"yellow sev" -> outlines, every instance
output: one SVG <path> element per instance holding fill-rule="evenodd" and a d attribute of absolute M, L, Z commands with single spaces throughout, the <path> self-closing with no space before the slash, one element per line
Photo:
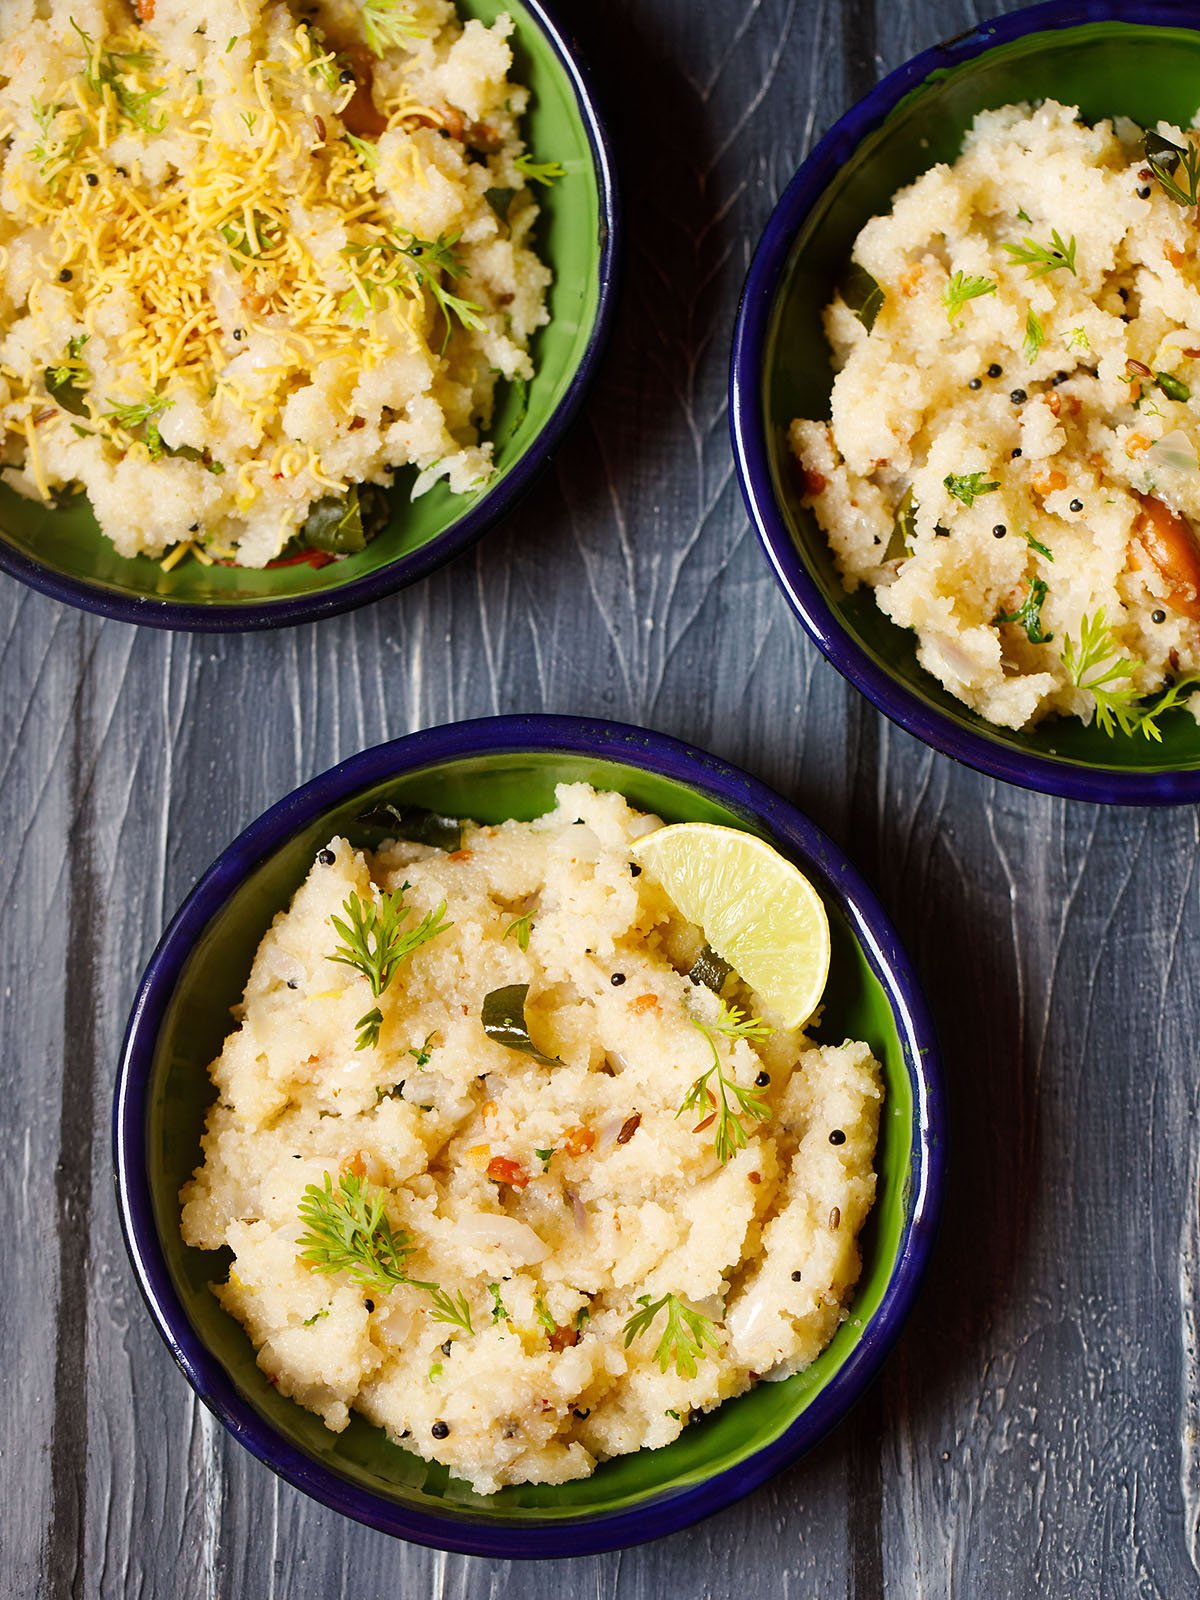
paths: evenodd
<path fill-rule="evenodd" d="M 50 113 L 32 183 L 18 167 L 11 180 L 28 218 L 49 229 L 55 272 L 69 284 L 77 316 L 91 335 L 110 296 L 138 308 L 141 316 L 120 340 L 145 392 L 139 395 L 88 396 L 92 426 L 124 452 L 146 448 L 105 412 L 114 401 L 139 402 L 177 379 L 218 406 L 227 399 L 266 436 L 278 430 L 284 403 L 322 360 L 337 354 L 346 374 L 346 393 L 334 402 L 347 418 L 355 373 L 377 364 L 398 333 L 428 344 L 435 319 L 421 284 L 384 272 L 379 244 L 396 238 L 396 222 L 375 187 L 371 167 L 341 134 L 336 118 L 312 113 L 311 87 L 323 82 L 340 112 L 356 90 L 337 81 L 332 53 L 323 51 L 307 27 L 298 26 L 286 42 L 285 61 L 257 60 L 251 72 L 255 110 L 240 113 L 250 139 L 225 126 L 232 82 L 206 84 L 154 60 L 152 33 L 130 26 L 97 42 L 90 56 L 76 43 L 81 68 Z M 153 92 L 144 139 L 185 137 L 195 154 L 186 171 L 151 186 L 136 161 L 125 161 L 125 172 L 96 157 L 131 128 L 111 84 L 95 82 L 95 64 L 102 54 L 120 62 L 120 85 L 130 96 Z M 354 246 L 333 285 L 293 226 L 293 208 L 335 208 Z M 268 327 L 282 355 L 252 398 L 222 374 L 256 326 Z M 240 282 L 238 329 L 224 325 L 210 294 L 215 273 L 232 268 Z M 391 127 L 442 122 L 437 112 L 400 96 L 383 108 Z M 326 472 L 315 450 L 288 454 L 285 471 L 307 470 L 317 484 L 337 492 L 346 484 Z M 10 377 L 12 401 L 41 401 L 41 371 L 34 369 Z M 29 471 L 40 492 L 49 496 L 31 421 L 25 419 Z M 305 156 L 303 180 L 291 190 L 279 175 L 281 152 Z M 238 471 L 239 505 L 250 505 L 259 493 L 253 463 Z"/>

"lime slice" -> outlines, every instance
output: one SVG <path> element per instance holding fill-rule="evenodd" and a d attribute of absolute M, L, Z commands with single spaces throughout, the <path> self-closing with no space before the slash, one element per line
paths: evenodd
<path fill-rule="evenodd" d="M 830 960 L 830 938 L 826 911 L 815 889 L 797 868 L 761 839 L 736 829 L 704 823 L 672 824 L 640 838 L 631 848 L 636 861 L 656 878 L 683 917 L 702 928 L 709 944 L 782 1019 L 785 1026 L 796 1027 L 806 1022 L 818 1005 L 827 980 Z"/>

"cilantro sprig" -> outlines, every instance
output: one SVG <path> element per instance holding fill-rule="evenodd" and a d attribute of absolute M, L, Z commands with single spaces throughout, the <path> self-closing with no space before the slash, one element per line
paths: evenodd
<path fill-rule="evenodd" d="M 1064 242 L 1058 231 L 1054 228 L 1051 233 L 1051 244 L 1047 246 L 1038 243 L 1029 236 L 1025 236 L 1019 245 L 1006 243 L 1002 246 L 1014 263 L 1027 266 L 1029 278 L 1038 278 L 1060 269 L 1065 269 L 1077 276 L 1075 260 L 1076 248 L 1076 239 L 1073 234 L 1068 242 Z"/>
<path fill-rule="evenodd" d="M 57 116 L 65 109 L 60 103 L 45 105 L 35 99 L 32 103 L 32 112 L 40 137 L 31 150 L 31 155 L 50 194 L 56 193 L 64 173 L 76 156 L 84 138 L 83 130 L 76 131 L 68 137 L 59 137 L 55 131 Z"/>
<path fill-rule="evenodd" d="M 400 964 L 422 945 L 454 925 L 444 921 L 445 901 L 413 926 L 403 926 L 409 910 L 403 898 L 408 884 L 395 891 L 383 894 L 379 902 L 363 901 L 353 890 L 343 904 L 345 919 L 332 915 L 330 922 L 342 941 L 326 959 L 351 966 L 368 980 L 373 996 L 378 999 L 390 985 Z M 357 1021 L 356 1050 L 377 1045 L 383 1018 L 377 1006 Z"/>
<path fill-rule="evenodd" d="M 1036 577 L 1029 580 L 1029 586 L 1021 605 L 1011 613 L 999 608 L 993 619 L 993 625 L 1011 623 L 1023 627 L 1030 644 L 1049 643 L 1055 635 L 1045 631 L 1041 615 L 1041 610 L 1048 593 L 1048 585 L 1044 580 Z"/>
<path fill-rule="evenodd" d="M 341 1173 L 335 1190 L 330 1173 L 323 1174 L 323 1186 L 307 1185 L 299 1206 L 299 1215 L 308 1230 L 298 1241 L 301 1262 L 315 1272 L 327 1274 L 345 1272 L 357 1286 L 387 1295 L 396 1284 L 417 1288 L 429 1295 L 433 1305 L 431 1320 L 462 1327 L 467 1333 L 473 1333 L 469 1306 L 462 1292 L 452 1295 L 433 1282 L 414 1279 L 406 1272 L 405 1261 L 416 1250 L 405 1230 L 393 1228 L 386 1214 L 386 1195 L 353 1173 Z"/>
<path fill-rule="evenodd" d="M 103 418 L 127 434 L 137 438 L 146 446 L 152 460 L 159 460 L 167 451 L 158 426 L 158 419 L 173 406 L 174 402 L 162 396 L 148 395 L 143 401 L 128 403 L 110 400 Z"/>
<path fill-rule="evenodd" d="M 666 1310 L 668 1319 L 653 1355 L 664 1374 L 673 1363 L 678 1376 L 688 1378 L 696 1377 L 698 1360 L 705 1358 L 705 1345 L 716 1351 L 720 1347 L 711 1321 L 688 1306 L 675 1294 L 668 1293 L 653 1302 L 648 1294 L 637 1297 L 636 1304 L 641 1308 L 630 1317 L 624 1326 L 624 1344 L 627 1349 L 636 1338 L 651 1327 L 661 1311 Z"/>
<path fill-rule="evenodd" d="M 359 0 L 364 37 L 368 46 L 377 57 L 381 57 L 387 49 L 402 46 L 411 41 L 428 37 L 430 29 L 416 19 L 414 8 L 408 0 Z"/>
<path fill-rule="evenodd" d="M 994 281 L 980 276 L 968 276 L 960 270 L 954 273 L 947 283 L 942 298 L 951 327 L 956 326 L 961 317 L 963 307 L 970 300 L 995 293 L 997 286 Z"/>
<path fill-rule="evenodd" d="M 465 330 L 480 331 L 484 328 L 481 306 L 450 291 L 444 280 L 454 282 L 468 273 L 456 247 L 460 234 L 440 234 L 435 240 L 423 240 L 413 235 L 393 234 L 366 244 L 350 245 L 345 253 L 358 265 L 353 288 L 342 297 L 341 310 L 359 321 L 388 290 L 411 294 L 428 294 L 446 321 L 441 351 L 445 352 L 455 319 Z"/>
<path fill-rule="evenodd" d="M 166 125 L 166 116 L 154 120 L 149 110 L 153 102 L 165 93 L 165 86 L 143 90 L 132 87 L 128 80 L 135 71 L 150 67 L 154 57 L 147 51 L 125 52 L 101 51 L 91 36 L 69 17 L 70 25 L 81 41 L 85 53 L 84 82 L 93 95 L 102 102 L 110 92 L 119 115 L 145 132 L 155 134 L 162 132 Z"/>
<path fill-rule="evenodd" d="M 535 161 L 529 152 L 524 152 L 513 162 L 516 168 L 528 182 L 534 182 L 548 187 L 566 175 L 566 169 L 561 163 L 554 161 L 540 163 Z"/>
<path fill-rule="evenodd" d="M 379 154 L 377 144 L 357 136 L 347 131 L 342 135 L 359 158 L 365 168 L 371 171 L 377 170 L 379 163 Z"/>
<path fill-rule="evenodd" d="M 742 1118 L 760 1122 L 769 1115 L 769 1106 L 753 1088 L 741 1085 L 724 1071 L 713 1033 L 719 1033 L 730 1039 L 759 1040 L 772 1031 L 756 1018 L 747 1018 L 737 1008 L 722 1002 L 715 1022 L 707 1025 L 694 1018 L 692 1023 L 707 1039 L 713 1055 L 713 1065 L 691 1084 L 676 1114 L 676 1119 L 698 1106 L 712 1107 L 693 1131 L 700 1132 L 715 1123 L 714 1152 L 720 1164 L 724 1165 L 747 1144 L 747 1133 Z M 709 1081 L 715 1079 L 715 1090 Z"/>
<path fill-rule="evenodd" d="M 1023 346 L 1023 354 L 1027 363 L 1033 364 L 1045 340 L 1044 327 L 1031 305 L 1027 311 L 1025 336 Z"/>
<path fill-rule="evenodd" d="M 324 1173 L 323 1187 L 309 1183 L 299 1204 L 299 1214 L 308 1231 L 298 1240 L 301 1263 L 320 1273 L 344 1272 L 361 1287 L 388 1293 L 393 1285 L 408 1281 L 403 1262 L 414 1249 L 405 1232 L 393 1230 L 385 1210 L 385 1194 L 352 1173 L 341 1174 L 335 1191 L 330 1173 Z"/>
<path fill-rule="evenodd" d="M 1158 699 L 1147 705 L 1137 703 L 1137 694 L 1130 680 L 1134 671 L 1134 662 L 1120 655 L 1104 612 L 1103 607 L 1091 617 L 1082 617 L 1079 642 L 1067 637 L 1064 641 L 1062 661 L 1072 683 L 1094 696 L 1096 725 L 1111 738 L 1119 731 L 1127 737 L 1137 733 L 1154 742 L 1163 742 L 1157 718 L 1181 703 L 1182 697 L 1200 687 L 1200 679 L 1193 676 L 1181 679 L 1168 687 Z"/>
<path fill-rule="evenodd" d="M 984 471 L 963 475 L 947 475 L 943 481 L 947 492 L 969 508 L 973 506 L 975 499 L 999 489 L 1001 485 L 998 481 L 987 480 Z"/>

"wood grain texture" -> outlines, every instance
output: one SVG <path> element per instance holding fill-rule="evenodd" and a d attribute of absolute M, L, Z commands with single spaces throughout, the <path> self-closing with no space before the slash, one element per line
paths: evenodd
<path fill-rule="evenodd" d="M 699 1600 L 1185 1596 L 1200 1593 L 1200 1178 L 1197 816 L 1190 808 L 1144 814 L 1065 804 L 995 784 L 938 757 L 875 715 L 810 648 L 770 577 L 741 509 L 727 441 L 726 370 L 732 318 L 747 260 L 776 196 L 816 137 L 883 70 L 978 18 L 966 0 L 608 0 L 561 0 L 609 102 L 627 194 L 629 260 L 615 341 L 589 406 L 550 471 L 516 516 L 455 565 L 408 593 L 317 627 L 224 640 L 144 633 L 77 615 L 5 581 L 0 592 L 0 1093 L 0 1176 L 6 1293 L 0 1299 L 0 1355 L 9 1384 L 0 1419 L 0 1590 L 6 1596 L 134 1596 L 168 1600 L 498 1600 L 519 1590 L 531 1600 Z M 521 1569 L 409 1547 L 339 1519 L 272 1478 L 200 1409 L 148 1323 L 126 1262 L 110 1186 L 109 1099 L 125 1013 L 144 960 L 177 902 L 231 836 L 287 789 L 368 743 L 456 717 L 534 709 L 607 714 L 677 733 L 746 766 L 795 799 L 846 846 L 877 886 L 915 956 L 941 1027 L 950 1082 L 955 1155 L 945 1223 L 926 1291 L 883 1377 L 850 1419 L 805 1461 L 743 1503 L 687 1533 L 626 1553 Z"/>

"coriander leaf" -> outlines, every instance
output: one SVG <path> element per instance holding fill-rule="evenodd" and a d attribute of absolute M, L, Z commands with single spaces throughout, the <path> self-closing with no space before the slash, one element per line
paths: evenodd
<path fill-rule="evenodd" d="M 430 1314 L 432 1321 L 462 1327 L 469 1335 L 474 1333 L 468 1302 L 461 1290 L 452 1296 L 436 1283 L 407 1278 L 403 1280 L 412 1287 L 421 1289 L 429 1295 L 433 1303 L 433 1309 Z"/>
<path fill-rule="evenodd" d="M 549 1332 L 553 1333 L 557 1331 L 557 1324 L 554 1318 L 549 1312 L 542 1294 L 539 1290 L 534 1297 L 534 1308 L 537 1319 Z"/>
<path fill-rule="evenodd" d="M 382 1013 L 377 1006 L 367 1013 L 356 1022 L 355 1026 L 358 1031 L 356 1042 L 356 1050 L 375 1047 L 378 1042 L 383 1021 Z"/>
<path fill-rule="evenodd" d="M 394 1284 L 406 1282 L 403 1261 L 415 1249 L 404 1230 L 393 1230 L 385 1214 L 385 1194 L 352 1173 L 341 1173 L 336 1192 L 330 1174 L 325 1172 L 323 1188 L 313 1184 L 306 1186 L 299 1208 L 300 1219 L 309 1230 L 297 1241 L 300 1261 L 314 1271 L 323 1273 L 346 1272 L 356 1284 L 387 1293 Z"/>
<path fill-rule="evenodd" d="M 729 1038 L 761 1041 L 769 1036 L 773 1030 L 757 1018 L 748 1017 L 736 1007 L 721 1003 L 716 1021 L 709 1025 L 713 1031 L 719 1032 Z"/>
<path fill-rule="evenodd" d="M 545 1149 L 535 1148 L 534 1153 L 542 1163 L 542 1169 L 543 1173 L 548 1172 L 555 1150 L 553 1147 Z"/>
<path fill-rule="evenodd" d="M 1023 353 L 1027 363 L 1032 364 L 1035 360 L 1045 340 L 1044 329 L 1031 305 L 1027 311 L 1025 338 L 1023 346 Z"/>
<path fill-rule="evenodd" d="M 370 172 L 378 169 L 379 159 L 378 146 L 374 143 L 347 132 L 343 135 L 362 163 Z"/>
<path fill-rule="evenodd" d="M 1091 351 L 1090 339 L 1084 327 L 1080 326 L 1068 331 L 1064 337 L 1064 345 L 1068 350 L 1077 349 Z"/>
<path fill-rule="evenodd" d="M 234 265 L 240 268 L 250 261 L 262 260 L 269 252 L 278 250 L 284 239 L 285 229 L 283 221 L 279 217 L 254 209 L 237 216 L 219 228 L 220 235 L 229 250 Z M 253 117 L 246 125 L 253 134 Z"/>
<path fill-rule="evenodd" d="M 528 949 L 530 938 L 532 913 L 527 913 L 514 919 L 504 930 L 503 938 L 507 939 L 514 934 L 519 949 L 524 952 Z"/>
<path fill-rule="evenodd" d="M 35 99 L 32 103 L 33 117 L 40 134 L 38 142 L 32 147 L 31 155 L 50 193 L 56 193 L 64 173 L 76 156 L 85 136 L 82 130 L 65 139 L 51 136 L 55 119 L 64 108 L 61 104 L 45 105 Z"/>
<path fill-rule="evenodd" d="M 885 301 L 885 294 L 870 272 L 852 260 L 839 288 L 840 295 L 847 307 L 868 332 L 872 329 L 877 316 Z"/>
<path fill-rule="evenodd" d="M 1027 235 L 1019 246 L 1007 243 L 1002 246 L 1014 263 L 1029 266 L 1029 278 L 1038 278 L 1063 267 L 1077 276 L 1075 262 L 1076 242 L 1075 235 L 1071 236 L 1069 243 L 1064 243 L 1057 230 L 1052 230 L 1050 246 L 1042 246 Z"/>
<path fill-rule="evenodd" d="M 151 395 L 145 401 L 136 403 L 109 402 L 109 409 L 105 414 L 105 420 L 111 420 L 128 433 L 155 421 L 172 406 L 173 402 L 167 399 Z"/>
<path fill-rule="evenodd" d="M 143 402 L 129 404 L 109 401 L 110 408 L 103 419 L 115 423 L 122 431 L 136 438 L 146 447 L 152 460 L 158 460 L 167 451 L 158 427 L 158 418 L 174 405 L 174 401 L 151 395 Z"/>
<path fill-rule="evenodd" d="M 387 49 L 402 46 L 410 41 L 427 37 L 430 29 L 416 19 L 410 0 L 359 0 L 364 37 L 368 46 L 377 57 L 382 57 Z"/>
<path fill-rule="evenodd" d="M 566 176 L 566 168 L 560 163 L 555 161 L 543 163 L 536 163 L 529 153 L 522 153 L 514 162 L 516 169 L 530 182 L 535 182 L 548 187 L 556 180 Z"/>
<path fill-rule="evenodd" d="M 481 1011 L 481 1022 L 487 1036 L 496 1043 L 528 1055 L 541 1064 L 554 1067 L 563 1064 L 559 1058 L 546 1055 L 533 1044 L 525 1017 L 525 1009 L 529 988 L 529 984 L 515 984 L 501 987 L 488 993 L 484 999 Z"/>
<path fill-rule="evenodd" d="M 436 1029 L 427 1035 L 420 1047 L 411 1047 L 407 1053 L 414 1058 L 418 1069 L 422 1069 L 427 1066 L 431 1058 L 433 1042 L 436 1037 Z"/>
<path fill-rule="evenodd" d="M 445 289 L 441 280 L 443 276 L 453 281 L 466 274 L 466 268 L 454 248 L 460 238 L 457 232 L 453 234 L 442 234 L 434 241 L 423 241 L 414 236 L 401 250 L 412 264 L 410 269 L 421 288 L 429 292 L 446 319 L 448 340 L 452 317 L 457 319 L 464 329 L 481 332 L 484 327 L 480 306 L 455 295 Z"/>
<path fill-rule="evenodd" d="M 342 906 L 348 920 L 335 916 L 330 918 L 331 924 L 342 940 L 328 960 L 353 967 L 367 980 L 376 999 L 388 988 L 400 964 L 424 944 L 453 926 L 443 920 L 446 907 L 445 901 L 410 928 L 402 925 L 409 912 L 404 901 L 406 885 L 396 891 L 383 894 L 379 902 L 361 900 L 353 890 Z M 373 1047 L 378 1041 L 382 1018 L 377 1008 L 362 1017 L 356 1025 L 361 1032 L 355 1049 Z"/>
<path fill-rule="evenodd" d="M 1062 660 L 1072 683 L 1093 695 L 1096 725 L 1111 738 L 1119 731 L 1127 737 L 1139 732 L 1148 740 L 1161 743 L 1162 736 L 1157 719 L 1166 712 L 1178 707 L 1184 696 L 1200 687 L 1200 678 L 1188 676 L 1169 686 L 1157 700 L 1147 704 L 1139 704 L 1130 679 L 1134 671 L 1134 662 L 1119 655 L 1103 608 L 1090 617 L 1082 617 L 1079 644 L 1069 637 L 1064 640 Z"/>
<path fill-rule="evenodd" d="M 493 1302 L 491 1313 L 493 1323 L 504 1321 L 511 1321 L 511 1317 L 501 1298 L 500 1287 L 498 1283 L 490 1283 L 486 1285 L 488 1293 L 492 1296 Z"/>
<path fill-rule="evenodd" d="M 1030 531 L 1027 529 L 1023 531 L 1023 536 L 1030 547 L 1047 560 L 1052 562 L 1054 558 L 1050 549 L 1034 537 Z"/>
<path fill-rule="evenodd" d="M 1000 609 L 993 618 L 993 625 L 1015 623 L 1023 628 L 1030 643 L 1039 644 L 1050 642 L 1054 636 L 1044 631 L 1041 616 L 1041 609 L 1048 592 L 1048 585 L 1041 578 L 1031 578 L 1025 599 L 1017 610 L 1010 613 Z"/>
<path fill-rule="evenodd" d="M 146 51 L 119 53 L 99 50 L 90 36 L 69 17 L 70 25 L 83 44 L 85 57 L 84 82 L 93 95 L 102 102 L 109 92 L 118 114 L 147 133 L 161 133 L 166 125 L 166 118 L 152 119 L 149 109 L 153 102 L 165 93 L 165 86 L 148 89 L 136 89 L 128 82 L 131 75 L 152 65 L 153 57 Z"/>
<path fill-rule="evenodd" d="M 339 82 L 337 70 L 338 59 L 335 51 L 325 51 L 314 56 L 306 62 L 303 68 L 305 73 L 320 80 L 330 92 L 336 95 L 340 92 L 341 86 Z M 353 136 L 348 133 L 344 135 L 348 141 L 353 141 Z M 200 94 L 204 91 L 201 83 L 198 87 Z M 317 48 L 314 40 L 313 47 Z"/>
<path fill-rule="evenodd" d="M 996 282 L 983 277 L 965 275 L 962 271 L 956 271 L 947 283 L 942 297 L 948 320 L 952 327 L 956 325 L 956 320 L 961 318 L 962 308 L 968 300 L 996 293 Z"/>
<path fill-rule="evenodd" d="M 984 472 L 977 472 L 966 475 L 947 475 L 943 480 L 945 488 L 951 495 L 969 508 L 973 506 L 975 499 L 985 494 L 998 490 L 1001 486 L 998 481 L 986 480 Z"/>
<path fill-rule="evenodd" d="M 343 252 L 354 266 L 353 287 L 341 298 L 341 309 L 356 320 L 361 320 L 381 296 L 391 292 L 418 296 L 428 294 L 445 319 L 445 331 L 441 349 L 444 354 L 455 318 L 466 330 L 483 331 L 482 307 L 447 290 L 444 279 L 452 282 L 468 273 L 460 254 L 455 250 L 460 233 L 441 234 L 434 240 L 423 240 L 412 234 L 394 233 L 363 244 L 352 244 Z"/>
<path fill-rule="evenodd" d="M 1180 679 L 1166 688 L 1160 697 L 1149 706 L 1136 708 L 1140 718 L 1140 730 L 1144 736 L 1157 742 L 1161 742 L 1161 735 L 1156 719 L 1169 710 L 1177 709 L 1187 697 L 1200 688 L 1200 676 L 1191 675 Z"/>
<path fill-rule="evenodd" d="M 707 1039 L 713 1055 L 713 1065 L 691 1084 L 676 1114 L 677 1118 L 698 1107 L 706 1113 L 693 1131 L 699 1133 L 715 1123 L 714 1153 L 722 1167 L 747 1143 L 747 1134 L 742 1119 L 763 1120 L 770 1115 L 769 1106 L 753 1088 L 744 1086 L 724 1071 L 712 1033 L 720 1033 L 731 1039 L 760 1040 L 772 1031 L 756 1018 L 747 1018 L 736 1008 L 722 1002 L 716 1021 L 708 1026 L 693 1018 L 693 1024 Z M 715 1078 L 715 1093 L 709 1082 Z"/>
<path fill-rule="evenodd" d="M 641 1308 L 630 1317 L 624 1326 L 624 1344 L 627 1349 L 639 1335 L 650 1328 L 660 1312 L 665 1308 L 667 1312 L 667 1321 L 654 1356 L 664 1374 L 673 1362 L 678 1376 L 691 1379 L 696 1376 L 698 1360 L 705 1358 L 705 1344 L 714 1350 L 719 1350 L 719 1343 L 711 1321 L 685 1304 L 678 1296 L 669 1293 L 652 1302 L 649 1295 L 638 1296 L 635 1303 Z"/>
<path fill-rule="evenodd" d="M 1079 688 L 1094 695 L 1096 724 L 1111 738 L 1119 727 L 1127 736 L 1137 725 L 1133 687 L 1128 681 L 1134 670 L 1134 662 L 1119 656 L 1102 607 L 1092 618 L 1082 617 L 1079 644 L 1068 636 L 1064 641 L 1061 659 L 1071 681 Z M 1156 731 L 1147 736 L 1157 737 Z"/>
<path fill-rule="evenodd" d="M 409 1278 L 403 1263 L 415 1249 L 404 1229 L 393 1230 L 386 1216 L 386 1194 L 352 1173 L 341 1173 L 336 1192 L 328 1171 L 323 1176 L 323 1186 L 307 1185 L 299 1207 L 300 1218 L 309 1231 L 298 1240 L 299 1260 L 313 1271 L 324 1273 L 345 1272 L 358 1286 L 387 1294 L 397 1283 L 427 1292 L 433 1302 L 432 1320 L 460 1326 L 473 1333 L 468 1303 L 461 1291 L 452 1296 L 436 1283 Z"/>

